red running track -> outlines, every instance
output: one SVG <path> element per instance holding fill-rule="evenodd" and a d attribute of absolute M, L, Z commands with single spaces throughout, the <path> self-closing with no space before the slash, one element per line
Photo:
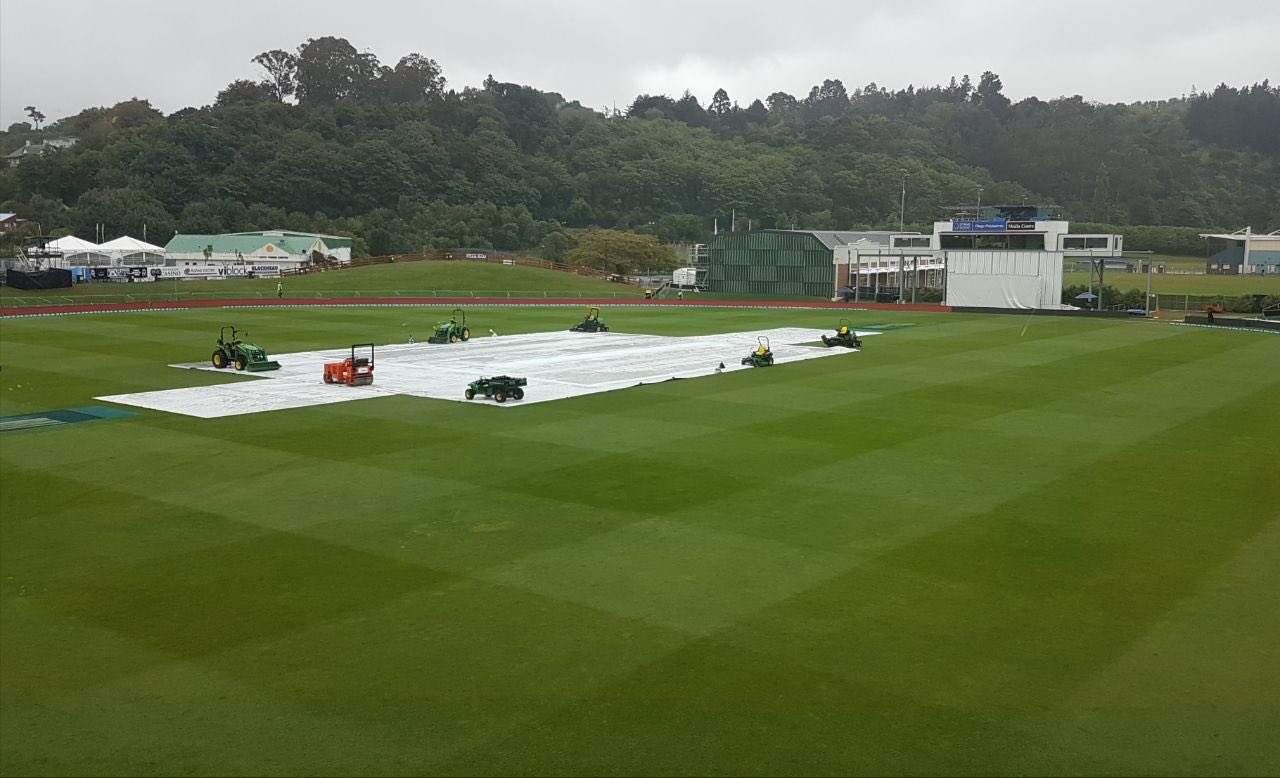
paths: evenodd
<path fill-rule="evenodd" d="M 708 300 L 687 302 L 604 299 L 484 298 L 380 298 L 359 297 L 355 298 L 301 299 L 232 299 L 36 306 L 0 308 L 0 318 L 123 312 L 137 312 L 210 308 L 355 307 L 405 306 L 534 307 L 595 306 L 608 307 L 661 307 L 817 309 L 949 312 L 950 306 L 931 304 L 902 304 L 822 302 Z"/>

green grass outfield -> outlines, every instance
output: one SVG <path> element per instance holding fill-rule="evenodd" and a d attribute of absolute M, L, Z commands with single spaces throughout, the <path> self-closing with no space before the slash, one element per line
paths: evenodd
<path fill-rule="evenodd" d="M 874 311 L 856 314 L 855 324 L 913 323 L 868 339 L 862 353 L 504 410 L 402 396 L 207 421 L 156 412 L 0 436 L 0 774 L 121 774 L 1133 774 L 1280 774 L 1280 408 L 1280 336 L 1151 322 Z M 315 308 L 71 316 L 0 321 L 0 414 L 92 405 L 92 396 L 230 380 L 165 364 L 204 358 L 229 315 L 272 352 L 401 339 L 405 321 L 436 321 L 439 310 Z M 606 308 L 613 329 L 683 335 L 769 326 L 834 325 L 830 312 Z M 469 309 L 469 322 L 504 333 L 568 328 L 580 309 Z"/>
<path fill-rule="evenodd" d="M 1261 276 L 1257 275 L 1187 275 L 1167 274 L 1152 274 L 1152 291 L 1159 294 L 1220 295 L 1267 294 L 1280 296 L 1280 275 Z M 1133 289 L 1145 292 L 1147 285 L 1147 275 L 1140 273 L 1106 272 L 1103 279 L 1104 284 L 1123 292 Z M 1063 278 L 1063 287 L 1074 285 L 1088 286 L 1090 275 L 1086 272 L 1065 272 Z"/>
<path fill-rule="evenodd" d="M 399 292 L 407 296 L 421 295 L 496 296 L 518 295 L 561 296 L 641 297 L 644 291 L 636 286 L 609 282 L 598 278 L 533 267 L 474 262 L 419 261 L 388 264 L 312 273 L 280 279 L 231 279 L 207 281 L 149 282 L 131 284 L 113 283 L 84 283 L 67 289 L 32 291 L 0 286 L 0 304 L 42 304 L 38 298 L 71 297 L 77 302 L 119 302 L 127 298 L 185 299 L 192 297 L 275 297 L 277 282 L 283 283 L 286 298 L 309 297 L 317 293 L 354 292 L 364 296 L 393 295 Z"/>

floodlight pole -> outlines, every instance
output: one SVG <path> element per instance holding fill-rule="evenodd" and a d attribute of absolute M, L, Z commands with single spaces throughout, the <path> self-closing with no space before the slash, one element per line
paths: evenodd
<path fill-rule="evenodd" d="M 1100 257 L 1098 259 L 1098 296 L 1096 306 L 1096 310 L 1101 311 L 1103 306 L 1103 278 L 1105 259 Z"/>
<path fill-rule="evenodd" d="M 908 175 L 906 171 L 901 169 L 899 171 L 902 175 L 901 184 L 902 182 L 900 209 L 900 232 L 904 232 L 905 216 L 905 181 Z"/>
<path fill-rule="evenodd" d="M 1152 266 L 1151 258 L 1147 257 L 1147 309 L 1146 316 L 1151 316 L 1151 264 Z"/>

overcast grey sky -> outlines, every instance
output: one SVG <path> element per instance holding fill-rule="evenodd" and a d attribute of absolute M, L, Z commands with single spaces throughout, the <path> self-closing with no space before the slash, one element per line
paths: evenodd
<path fill-rule="evenodd" d="M 0 0 L 0 127 L 24 119 L 24 106 L 35 104 L 50 120 L 138 96 L 166 112 L 212 102 L 218 90 L 236 78 L 261 78 L 250 57 L 272 48 L 292 49 L 309 37 L 340 36 L 391 64 L 412 50 L 439 60 L 451 88 L 480 84 L 486 74 L 560 93 L 593 107 L 626 106 L 639 92 L 679 94 L 688 87 L 706 104 L 716 88 L 723 87 L 742 104 L 780 89 L 801 97 L 824 78 L 840 78 L 850 91 L 871 82 L 892 88 L 945 82 L 951 74 L 998 72 L 1011 99 L 1080 94 L 1091 100 L 1125 102 L 1176 96 L 1225 81 L 1235 85 L 1280 78 L 1280 17 L 1272 0 L 1204 0 L 1032 2 L 937 2 L 930 0 L 819 0 L 709 2 L 664 0 L 624 3 L 601 0 L 491 0 L 416 2 L 409 0 Z"/>

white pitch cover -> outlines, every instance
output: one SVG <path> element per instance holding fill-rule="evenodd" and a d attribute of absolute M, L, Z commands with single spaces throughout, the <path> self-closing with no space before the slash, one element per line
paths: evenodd
<path fill-rule="evenodd" d="M 280 370 L 253 374 L 222 384 L 98 397 L 99 400 L 203 418 L 214 418 L 394 395 L 404 395 L 467 402 L 462 393 L 473 379 L 503 374 L 528 378 L 525 399 L 501 404 L 478 398 L 471 403 L 509 408 L 680 378 L 714 375 L 723 362 L 724 372 L 753 369 L 739 363 L 757 344 L 757 336 L 769 337 L 776 364 L 856 353 L 841 347 L 808 346 L 832 330 L 785 328 L 759 331 L 684 337 L 607 333 L 575 333 L 564 331 L 506 336 L 475 336 L 465 344 L 395 344 L 376 347 L 375 384 L 366 386 L 325 385 L 322 380 L 322 364 L 349 357 L 350 348 L 272 355 L 282 366 Z M 230 379 L 234 371 L 219 370 L 207 362 L 179 364 L 172 367 L 220 372 Z M 859 338 L 879 333 L 858 331 Z"/>

